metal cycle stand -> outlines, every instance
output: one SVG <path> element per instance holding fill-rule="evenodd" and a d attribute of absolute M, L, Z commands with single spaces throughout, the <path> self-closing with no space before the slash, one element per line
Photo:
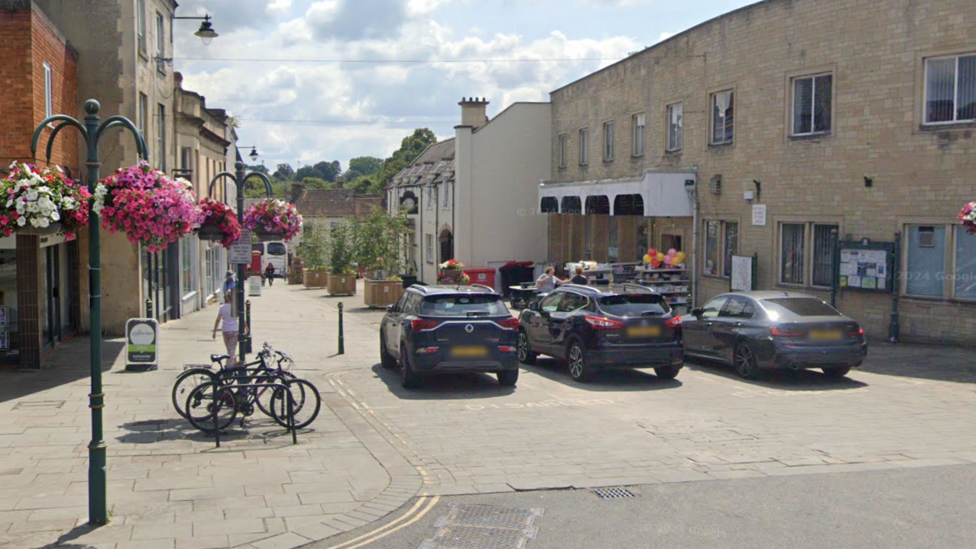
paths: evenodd
<path fill-rule="evenodd" d="M 237 389 L 260 388 L 265 388 L 284 389 L 287 393 L 287 402 L 289 415 L 288 422 L 289 426 L 287 430 L 291 431 L 293 441 L 293 445 L 297 445 L 297 432 L 294 414 L 294 398 L 290 387 L 284 384 L 276 383 L 253 383 L 251 384 L 238 384 L 220 385 L 219 392 L 232 387 Z M 218 419 L 219 406 L 215 398 L 215 403 L 211 413 L 213 421 L 216 448 L 220 448 L 220 433 Z"/>

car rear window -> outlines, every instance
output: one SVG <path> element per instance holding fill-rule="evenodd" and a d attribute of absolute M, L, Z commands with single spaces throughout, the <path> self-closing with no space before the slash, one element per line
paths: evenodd
<path fill-rule="evenodd" d="M 424 316 L 496 316 L 510 314 L 498 295 L 444 295 L 427 297 L 422 304 L 420 314 Z"/>
<path fill-rule="evenodd" d="M 599 298 L 600 309 L 606 313 L 617 316 L 627 317 L 663 315 L 668 313 L 672 310 L 662 296 L 649 293 L 636 293 L 634 294 L 621 294 L 603 297 Z"/>
<path fill-rule="evenodd" d="M 762 302 L 767 308 L 780 314 L 780 315 L 787 314 L 804 317 L 817 316 L 842 316 L 839 312 L 821 300 L 813 298 L 798 298 L 782 298 L 766 299 Z"/>

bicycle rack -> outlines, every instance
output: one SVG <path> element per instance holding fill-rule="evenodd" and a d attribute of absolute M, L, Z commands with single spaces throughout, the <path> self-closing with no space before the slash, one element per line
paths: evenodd
<path fill-rule="evenodd" d="M 297 445 L 297 429 L 295 428 L 294 405 L 294 398 L 289 386 L 277 383 L 262 383 L 240 384 L 230 383 L 232 384 L 222 385 L 219 389 L 215 389 L 215 394 L 219 391 L 226 389 L 270 388 L 283 389 L 287 391 L 288 399 L 288 415 L 289 431 L 292 433 L 293 445 Z M 220 431 L 218 421 L 219 406 L 214 406 L 212 413 L 214 432 L 216 447 L 220 449 Z"/>

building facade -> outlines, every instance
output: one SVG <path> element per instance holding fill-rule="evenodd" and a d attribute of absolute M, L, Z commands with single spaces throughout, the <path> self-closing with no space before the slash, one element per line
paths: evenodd
<path fill-rule="evenodd" d="M 646 216 L 647 196 L 637 218 L 649 246 L 667 247 L 678 229 L 685 250 L 693 252 L 697 304 L 730 288 L 732 255 L 756 257 L 758 289 L 805 290 L 828 300 L 835 280 L 841 286 L 835 299 L 840 309 L 861 320 L 872 337 L 889 338 L 897 298 L 899 335 L 904 340 L 973 343 L 976 330 L 976 237 L 960 229 L 955 215 L 976 193 L 976 4 L 966 0 L 825 0 L 814 2 L 767 0 L 713 19 L 553 92 L 552 159 L 550 182 L 539 189 L 539 208 L 561 213 L 551 221 L 559 234 L 549 240 L 552 248 L 574 239 L 572 255 L 591 246 L 596 259 L 596 236 L 561 227 L 590 216 L 613 220 L 605 198 L 593 199 L 594 209 L 580 207 L 586 198 L 604 196 L 600 186 L 646 178 L 647 173 L 687 174 L 691 217 Z M 850 252 L 863 248 L 879 248 L 886 261 L 858 263 Z M 577 185 L 576 197 L 556 204 L 556 191 Z M 660 196 L 681 196 L 662 183 L 645 189 Z M 616 220 L 617 241 L 632 229 Z"/>
<path fill-rule="evenodd" d="M 0 107 L 4 115 L 3 129 L 0 133 L 0 178 L 7 174 L 7 166 L 16 161 L 48 165 L 44 148 L 52 131 L 50 127 L 43 129 L 39 143 L 41 149 L 36 156 L 31 153 L 30 140 L 35 128 L 50 115 L 75 109 L 77 105 L 77 52 L 55 24 L 40 7 L 28 0 L 0 1 L 0 85 L 5 91 Z M 80 320 L 79 247 L 77 240 L 59 235 L 19 235 L 0 239 L 0 363 L 15 364 L 22 368 L 35 369 L 40 367 L 41 357 L 78 329 Z M 80 173 L 78 134 L 65 131 L 52 147 L 50 165 L 59 165 L 73 178 Z"/>
<path fill-rule="evenodd" d="M 538 182 L 549 175 L 551 111 L 548 103 L 514 103 L 490 121 L 486 114 L 488 100 L 472 98 L 461 101 L 461 124 L 455 128 L 455 137 L 432 145 L 411 164 L 395 176 L 388 192 L 388 206 L 407 208 L 414 231 L 408 235 L 407 250 L 412 264 L 416 266 L 419 281 L 436 284 L 438 264 L 451 259 L 458 259 L 470 267 L 497 268 L 511 261 L 545 262 L 546 256 L 546 218 L 531 206 L 536 200 Z"/>

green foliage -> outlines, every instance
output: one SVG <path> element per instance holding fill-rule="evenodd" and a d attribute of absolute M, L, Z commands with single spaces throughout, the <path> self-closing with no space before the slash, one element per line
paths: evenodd
<path fill-rule="evenodd" d="M 355 259 L 362 270 L 369 271 L 380 271 L 380 278 L 396 274 L 401 271 L 402 265 L 398 252 L 400 240 L 407 226 L 407 219 L 405 214 L 401 212 L 392 215 L 383 209 L 374 206 L 369 216 L 363 220 L 356 223 L 355 240 Z"/>
<path fill-rule="evenodd" d="M 309 269 L 326 268 L 327 237 L 325 227 L 318 223 L 310 222 L 303 225 L 302 234 L 302 241 L 297 251 L 297 255 L 302 261 L 304 268 Z"/>
<path fill-rule="evenodd" d="M 295 175 L 295 171 L 290 164 L 286 163 L 281 163 L 283 164 L 278 164 L 276 170 L 273 175 L 275 179 L 284 181 L 292 179 Z"/>
<path fill-rule="evenodd" d="M 436 136 L 432 131 L 426 128 L 415 129 L 411 135 L 404 138 L 401 143 L 401 147 L 385 160 L 382 167 L 377 173 L 377 177 L 371 177 L 372 183 L 370 193 L 382 193 L 392 180 L 395 175 L 413 161 L 430 145 L 436 142 Z"/>
<path fill-rule="evenodd" d="M 354 274 L 351 266 L 354 259 L 355 252 L 353 239 L 354 234 L 352 225 L 348 221 L 343 221 L 332 227 L 327 245 L 327 252 L 330 272 L 336 274 Z"/>
<path fill-rule="evenodd" d="M 245 172 L 253 171 L 262 173 L 266 175 L 270 175 L 268 169 L 262 164 L 258 164 L 254 165 L 249 165 L 245 167 Z"/>
<path fill-rule="evenodd" d="M 335 188 L 335 183 L 327 181 L 321 178 L 315 177 L 307 177 L 301 180 L 301 182 L 307 189 L 331 189 Z"/>
<path fill-rule="evenodd" d="M 365 156 L 363 157 L 352 158 L 349 163 L 349 167 L 347 171 L 347 179 L 351 180 L 357 177 L 371 175 L 379 170 L 382 166 L 384 160 L 374 157 Z"/>

